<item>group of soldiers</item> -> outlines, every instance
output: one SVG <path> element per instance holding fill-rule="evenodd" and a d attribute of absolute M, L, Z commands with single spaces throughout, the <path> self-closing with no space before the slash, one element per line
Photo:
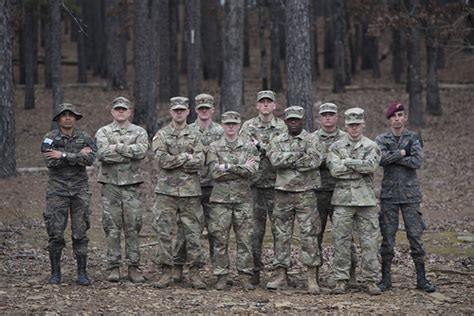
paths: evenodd
<path fill-rule="evenodd" d="M 169 104 L 170 123 L 157 132 L 152 141 L 151 148 L 157 169 L 152 225 L 157 237 L 155 261 L 161 273 L 153 286 L 163 288 L 183 281 L 183 268 L 188 266 L 190 283 L 194 288 L 203 289 L 207 287 L 199 272 L 205 261 L 201 237 L 206 229 L 213 274 L 217 277 L 214 288 L 223 291 L 233 283 L 229 276 L 229 234 L 233 227 L 237 247 L 236 264 L 241 288 L 251 291 L 261 284 L 269 289 L 284 289 L 288 287 L 287 271 L 291 266 L 291 245 L 295 221 L 299 226 L 302 261 L 306 268 L 307 291 L 312 294 L 320 294 L 319 272 L 322 262 L 323 236 L 328 219 L 332 222 L 332 234 L 334 245 L 333 276 L 335 283 L 333 293 L 345 293 L 349 285 L 356 282 L 355 269 L 357 259 L 354 242 L 360 240 L 361 276 L 368 294 L 377 295 L 391 288 L 391 267 L 400 210 L 403 217 L 417 276 L 417 288 L 427 292 L 435 292 L 435 286 L 425 277 L 424 252 L 421 238 L 425 227 L 420 209 L 421 192 L 416 170 L 420 168 L 423 159 L 421 139 L 417 134 L 406 129 L 407 114 L 401 102 L 390 102 L 385 114 L 391 130 L 379 135 L 374 142 L 363 135 L 365 124 L 364 109 L 352 108 L 344 112 L 345 132 L 338 128 L 338 106 L 332 102 L 319 105 L 319 129 L 312 133 L 303 129 L 305 112 L 299 105 L 285 108 L 283 120 L 273 115 L 277 106 L 275 92 L 265 89 L 257 93 L 257 116 L 242 123 L 239 112 L 229 111 L 221 114 L 221 125 L 213 121 L 214 99 L 211 95 L 201 94 L 195 97 L 196 122 L 188 125 L 189 99 L 185 97 L 172 97 Z M 144 180 L 141 164 L 150 148 L 147 131 L 131 123 L 132 105 L 128 99 L 119 97 L 112 101 L 111 112 L 113 122 L 99 129 L 93 139 L 76 127 L 76 121 L 83 117 L 72 104 L 64 103 L 58 107 L 53 119 L 59 126 L 44 136 L 41 147 L 49 172 L 47 203 L 44 216 L 48 234 L 51 269 L 50 284 L 61 284 L 61 254 L 65 244 L 64 235 L 69 213 L 71 219 L 72 243 L 78 269 L 77 283 L 84 286 L 91 283 L 86 270 L 89 221 L 89 205 L 90 195 L 86 170 L 97 158 L 100 163 L 97 180 L 102 186 L 102 221 L 107 244 L 108 282 L 121 281 L 121 240 L 123 231 L 128 279 L 136 284 L 145 281 L 140 269 L 140 250 L 139 235 L 142 225 L 143 202 L 140 187 Z M 271 225 L 274 252 L 273 261 L 274 272 L 270 281 L 263 283 L 262 251 L 267 218 Z M 379 212 L 374 191 L 373 175 L 380 165 L 384 169 Z"/>

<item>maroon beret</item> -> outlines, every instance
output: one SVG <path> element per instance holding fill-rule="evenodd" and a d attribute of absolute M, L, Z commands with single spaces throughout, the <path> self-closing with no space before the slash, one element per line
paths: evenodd
<path fill-rule="evenodd" d="M 385 113 L 386 118 L 388 119 L 396 113 L 396 112 L 401 111 L 405 111 L 403 104 L 399 101 L 394 101 L 389 104 Z"/>

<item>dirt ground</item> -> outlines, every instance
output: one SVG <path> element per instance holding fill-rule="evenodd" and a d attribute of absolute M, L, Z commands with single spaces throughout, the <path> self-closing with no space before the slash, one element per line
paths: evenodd
<path fill-rule="evenodd" d="M 418 130 L 424 139 L 425 161 L 420 173 L 424 194 L 422 210 L 428 227 L 424 239 L 427 250 L 427 275 L 437 284 L 437 293 L 428 294 L 415 290 L 415 275 L 404 230 L 399 231 L 397 250 L 394 266 L 394 289 L 377 297 L 368 296 L 361 287 L 352 289 L 345 295 L 330 294 L 332 246 L 330 232 L 325 235 L 324 260 L 321 274 L 323 294 L 318 296 L 307 295 L 304 290 L 305 282 L 298 247 L 294 247 L 290 278 L 293 287 L 285 291 L 271 292 L 261 288 L 251 292 L 240 291 L 236 277 L 233 289 L 221 293 L 211 288 L 215 279 L 210 272 L 210 261 L 203 270 L 209 290 L 193 290 L 187 282 L 162 290 L 154 289 L 150 284 L 159 276 L 153 261 L 155 239 L 150 225 L 153 199 L 153 180 L 151 163 L 147 163 L 147 180 L 143 187 L 146 204 L 142 236 L 142 268 L 148 282 L 137 286 L 125 280 L 117 285 L 105 282 L 105 242 L 101 222 L 100 189 L 96 181 L 95 170 L 90 171 L 90 183 L 92 188 L 89 272 L 94 284 L 88 287 L 80 287 L 75 284 L 75 267 L 68 230 L 67 246 L 63 254 L 63 282 L 61 286 L 52 286 L 45 284 L 49 273 L 49 262 L 46 249 L 47 237 L 41 214 L 45 205 L 47 173 L 43 171 L 33 172 L 21 172 L 14 178 L 0 180 L 0 313 L 7 313 L 283 313 L 342 312 L 346 313 L 473 314 L 474 258 L 473 156 L 474 148 L 472 121 L 474 117 L 472 102 L 474 95 L 472 87 L 474 75 L 474 57 L 455 51 L 449 53 L 448 66 L 440 72 L 440 82 L 464 84 L 457 88 L 442 88 L 441 97 L 444 114 L 439 117 L 426 116 L 427 126 Z M 367 112 L 367 124 L 366 135 L 373 138 L 388 127 L 382 114 L 387 103 L 395 98 L 407 103 L 408 97 L 403 86 L 392 85 L 389 76 L 390 63 L 387 59 L 382 63 L 383 79 L 373 80 L 369 73 L 360 72 L 353 80 L 353 85 L 360 87 L 337 95 L 331 93 L 332 73 L 323 69 L 322 77 L 314 83 L 314 101 L 332 101 L 340 105 L 342 111 L 353 106 L 363 107 Z M 50 127 L 51 109 L 51 92 L 38 85 L 35 110 L 23 110 L 23 88 L 16 87 L 16 144 L 17 166 L 21 168 L 42 167 L 43 163 L 39 150 L 40 140 Z M 78 126 L 93 135 L 98 128 L 110 121 L 108 103 L 119 94 L 132 99 L 133 91 L 130 87 L 123 91 L 104 91 L 100 79 L 91 76 L 89 80 L 100 85 L 91 87 L 66 87 L 64 100 L 77 104 L 85 116 Z M 258 68 L 245 69 L 245 105 L 241 113 L 247 118 L 255 115 L 254 99 L 260 83 L 257 79 Z M 272 240 L 268 232 L 265 241 L 264 261 L 266 265 L 265 280 L 271 276 Z M 66 84 L 76 81 L 76 68 L 63 67 L 63 80 Z M 203 82 L 203 91 L 219 96 L 215 82 Z M 284 95 L 279 94 L 279 114 L 286 105 Z M 69 53 L 65 42 L 65 59 L 74 59 L 73 53 Z M 235 260 L 235 244 L 230 249 L 231 257 Z M 255 53 L 251 62 L 254 66 L 259 64 Z M 185 80 L 183 76 L 181 91 L 185 91 Z M 376 179 L 380 183 L 381 173 L 379 169 Z"/>

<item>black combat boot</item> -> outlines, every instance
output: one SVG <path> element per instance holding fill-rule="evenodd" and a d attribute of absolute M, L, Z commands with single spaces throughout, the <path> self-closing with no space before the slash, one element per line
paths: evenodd
<path fill-rule="evenodd" d="M 91 284 L 91 282 L 87 274 L 86 267 L 87 269 L 87 255 L 76 255 L 77 265 L 77 272 L 78 274 L 77 283 L 82 286 L 87 286 Z"/>
<path fill-rule="evenodd" d="M 61 251 L 50 251 L 49 254 L 50 258 L 51 270 L 51 275 L 48 280 L 48 283 L 51 284 L 59 285 L 61 282 L 61 269 L 60 265 L 61 259 Z"/>
<path fill-rule="evenodd" d="M 425 266 L 424 261 L 418 261 L 418 260 L 414 262 L 417 276 L 417 284 L 416 288 L 423 291 L 428 292 L 428 293 L 435 292 L 435 286 L 432 282 L 427 279 L 426 280 L 425 271 Z"/>
<path fill-rule="evenodd" d="M 378 286 L 382 292 L 390 289 L 392 288 L 391 279 L 391 270 L 392 258 L 390 257 L 382 257 L 382 279 L 378 284 Z"/>

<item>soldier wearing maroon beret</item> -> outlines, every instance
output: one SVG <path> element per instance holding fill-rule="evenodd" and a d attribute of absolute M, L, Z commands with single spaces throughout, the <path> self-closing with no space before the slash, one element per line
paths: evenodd
<path fill-rule="evenodd" d="M 435 286 L 425 277 L 425 265 L 424 260 L 425 252 L 421 238 L 425 225 L 420 208 L 422 196 L 417 170 L 421 167 L 423 158 L 423 151 L 421 139 L 418 134 L 406 129 L 408 117 L 403 104 L 397 100 L 389 104 L 385 113 L 390 125 L 390 131 L 377 136 L 376 141 L 382 151 L 382 156 L 380 164 L 384 170 L 381 193 L 381 210 L 379 221 L 381 232 L 383 239 L 380 251 L 382 258 L 382 279 L 378 285 L 383 292 L 392 288 L 391 279 L 391 265 L 394 254 L 394 249 L 399 220 L 399 211 L 401 211 L 410 245 L 411 255 L 414 262 L 417 276 L 417 288 L 426 292 L 435 292 Z"/>

